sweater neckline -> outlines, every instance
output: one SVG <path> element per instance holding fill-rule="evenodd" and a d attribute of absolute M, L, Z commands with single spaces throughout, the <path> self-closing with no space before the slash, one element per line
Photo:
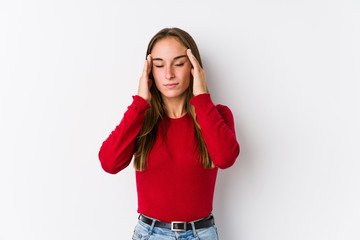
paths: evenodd
<path fill-rule="evenodd" d="M 188 115 L 189 117 L 189 115 L 187 112 L 185 115 L 179 118 L 171 118 L 166 115 L 165 115 L 167 119 L 169 119 L 171 121 L 181 121 L 186 119 Z"/>

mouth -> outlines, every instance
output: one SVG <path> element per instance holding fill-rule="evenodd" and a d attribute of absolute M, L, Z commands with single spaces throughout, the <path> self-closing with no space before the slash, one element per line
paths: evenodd
<path fill-rule="evenodd" d="M 166 87 L 169 88 L 173 88 L 177 86 L 179 84 L 177 83 L 173 83 L 169 84 L 165 84 Z"/>

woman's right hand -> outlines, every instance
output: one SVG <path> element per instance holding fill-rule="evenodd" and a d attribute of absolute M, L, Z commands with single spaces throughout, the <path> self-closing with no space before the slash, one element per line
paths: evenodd
<path fill-rule="evenodd" d="M 149 75 L 151 71 L 152 67 L 152 59 L 150 54 L 149 53 L 145 62 L 143 70 L 142 75 L 140 78 L 138 91 L 138 95 L 148 102 L 149 103 L 150 103 L 151 97 L 150 88 L 152 84 L 153 80 L 149 78 Z"/>

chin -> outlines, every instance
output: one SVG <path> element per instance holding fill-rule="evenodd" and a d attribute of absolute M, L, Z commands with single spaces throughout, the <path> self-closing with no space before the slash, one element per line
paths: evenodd
<path fill-rule="evenodd" d="M 185 91 L 181 92 L 177 91 L 166 91 L 162 93 L 162 96 L 168 98 L 176 98 L 185 96 Z"/>

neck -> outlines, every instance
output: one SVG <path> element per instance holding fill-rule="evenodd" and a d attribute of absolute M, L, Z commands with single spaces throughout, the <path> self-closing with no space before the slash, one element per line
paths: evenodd
<path fill-rule="evenodd" d="M 179 118 L 185 115 L 186 114 L 185 105 L 185 95 L 180 97 L 174 98 L 168 98 L 164 96 L 163 95 L 163 99 L 165 106 L 166 110 L 165 108 L 166 113 L 169 118 Z"/>

